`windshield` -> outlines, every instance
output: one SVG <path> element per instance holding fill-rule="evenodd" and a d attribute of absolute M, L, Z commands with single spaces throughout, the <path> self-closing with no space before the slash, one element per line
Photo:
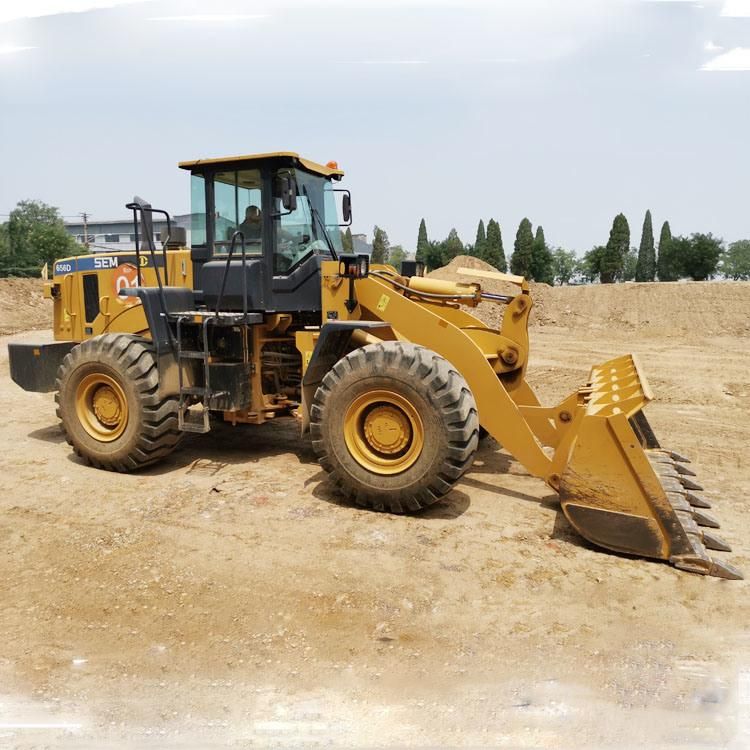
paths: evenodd
<path fill-rule="evenodd" d="M 281 204 L 280 198 L 275 198 L 276 209 L 280 215 L 276 217 L 276 246 L 274 254 L 274 274 L 285 274 L 312 253 L 330 255 L 330 249 L 325 235 L 326 231 L 336 253 L 343 252 L 334 193 L 329 180 L 319 175 L 313 175 L 297 169 L 295 175 L 298 189 L 297 206 L 293 212 L 286 212 Z M 282 169 L 276 175 L 289 174 L 290 169 Z M 325 226 L 325 233 L 321 224 Z"/>

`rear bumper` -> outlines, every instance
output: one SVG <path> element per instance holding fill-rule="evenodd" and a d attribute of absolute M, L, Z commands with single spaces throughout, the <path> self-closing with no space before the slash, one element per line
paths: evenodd
<path fill-rule="evenodd" d="M 30 342 L 16 342 L 8 344 L 10 372 L 12 380 L 24 390 L 35 392 L 50 392 L 56 390 L 56 373 L 64 358 L 77 343 L 72 341 L 38 343 Z"/>

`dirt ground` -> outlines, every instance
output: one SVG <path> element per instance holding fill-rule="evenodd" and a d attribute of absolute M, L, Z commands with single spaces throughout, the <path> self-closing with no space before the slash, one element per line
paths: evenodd
<path fill-rule="evenodd" d="M 607 554 L 588 546 L 570 530 L 545 484 L 532 478 L 491 440 L 481 448 L 474 466 L 446 500 L 418 516 L 399 517 L 356 510 L 333 494 L 306 441 L 288 419 L 256 428 L 220 427 L 207 436 L 191 437 L 167 462 L 140 474 L 123 476 L 92 470 L 76 460 L 58 432 L 51 394 L 24 393 L 9 380 L 6 343 L 19 335 L 0 339 L 0 387 L 3 397 L 0 522 L 0 747 L 29 748 L 313 747 L 746 748 L 750 745 L 750 614 L 748 584 L 681 573 L 668 565 Z M 534 326 L 530 380 L 545 401 L 557 400 L 584 381 L 591 364 L 630 350 L 640 355 L 658 400 L 647 412 L 663 444 L 690 455 L 734 552 L 724 556 L 750 575 L 747 446 L 750 441 L 750 335 L 739 326 L 750 309 L 750 285 L 711 285 L 650 293 L 648 316 L 664 316 L 667 296 L 693 312 L 691 331 L 680 325 L 618 324 L 610 317 L 626 285 L 610 290 L 553 290 L 580 320 Z M 738 288 L 740 311 L 709 287 Z M 713 327 L 716 319 L 737 321 L 720 336 Z"/>

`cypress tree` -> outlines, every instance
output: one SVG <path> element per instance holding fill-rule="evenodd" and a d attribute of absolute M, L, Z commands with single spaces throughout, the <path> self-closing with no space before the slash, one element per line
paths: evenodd
<path fill-rule="evenodd" d="M 512 274 L 530 277 L 531 273 L 533 257 L 533 249 L 534 237 L 531 222 L 525 217 L 520 223 L 517 233 L 514 245 L 514 251 L 511 257 L 510 266 Z"/>
<path fill-rule="evenodd" d="M 427 234 L 426 225 L 424 218 L 422 218 L 419 227 L 415 258 L 418 261 L 426 263 L 429 247 L 429 242 Z"/>
<path fill-rule="evenodd" d="M 373 242 L 372 247 L 371 262 L 383 264 L 388 262 L 389 254 L 389 241 L 386 231 L 375 225 L 373 232 Z"/>
<path fill-rule="evenodd" d="M 349 253 L 353 253 L 353 238 L 351 228 L 347 226 L 346 232 L 342 236 L 342 243 L 344 252 Z"/>
<path fill-rule="evenodd" d="M 484 254 L 479 256 L 485 261 L 502 272 L 507 272 L 507 265 L 503 245 L 500 225 L 495 220 L 490 218 L 487 225 L 486 240 L 484 246 Z"/>
<path fill-rule="evenodd" d="M 658 281 L 676 281 L 679 277 L 679 271 L 676 265 L 674 255 L 672 251 L 672 238 L 671 229 L 668 221 L 665 221 L 661 229 L 659 245 L 659 249 L 657 265 Z"/>
<path fill-rule="evenodd" d="M 475 243 L 473 249 L 472 255 L 479 258 L 484 259 L 485 252 L 486 238 L 484 222 L 481 218 L 478 224 Z"/>
<path fill-rule="evenodd" d="M 651 212 L 647 210 L 645 215 L 635 274 L 635 281 L 640 282 L 645 282 L 654 281 L 656 270 L 656 262 Z"/>
<path fill-rule="evenodd" d="M 629 250 L 630 242 L 630 229 L 626 218 L 621 212 L 614 219 L 608 242 L 601 261 L 600 272 L 600 283 L 612 283 L 622 276 L 626 256 Z"/>
<path fill-rule="evenodd" d="M 532 246 L 531 278 L 535 281 L 545 283 L 552 285 L 554 281 L 553 257 L 546 243 L 543 227 L 539 224 Z"/>

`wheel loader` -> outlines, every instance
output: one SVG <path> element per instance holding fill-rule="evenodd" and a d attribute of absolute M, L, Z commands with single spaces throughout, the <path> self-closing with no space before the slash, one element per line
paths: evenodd
<path fill-rule="evenodd" d="M 614 552 L 666 561 L 683 570 L 730 579 L 743 577 L 730 563 L 711 557 L 706 550 L 730 550 L 711 529 L 717 526 L 685 457 L 660 445 L 642 410 L 653 397 L 637 358 L 627 354 L 593 366 L 588 381 L 557 405 L 542 406 L 526 379 L 529 356 L 528 322 L 533 302 L 525 278 L 469 269 L 462 283 L 431 279 L 413 261 L 398 269 L 343 250 L 340 226 L 351 224 L 351 196 L 338 186 L 344 174 L 334 161 L 322 166 L 291 151 L 181 162 L 191 179 L 190 243 L 168 214 L 137 198 L 127 205 L 134 220 L 135 250 L 78 256 L 57 261 L 44 293 L 54 301 L 54 341 L 11 343 L 9 349 L 12 379 L 27 391 L 54 391 L 62 431 L 73 450 L 95 468 L 126 472 L 150 465 L 174 451 L 184 433 L 207 433 L 217 421 L 257 425 L 283 417 L 297 417 L 330 479 L 348 499 L 360 506 L 395 513 L 415 513 L 443 498 L 470 467 L 482 432 L 490 435 L 531 473 L 559 494 L 562 511 L 575 530 L 589 542 Z M 501 327 L 492 330 L 467 311 L 485 300 L 504 307 Z M 509 281 L 514 294 L 493 294 L 481 288 L 484 277 Z M 165 216 L 168 230 L 158 249 L 153 231 L 153 215 Z"/>

